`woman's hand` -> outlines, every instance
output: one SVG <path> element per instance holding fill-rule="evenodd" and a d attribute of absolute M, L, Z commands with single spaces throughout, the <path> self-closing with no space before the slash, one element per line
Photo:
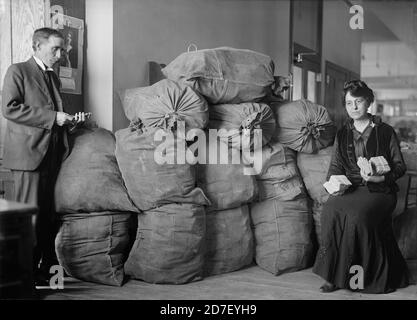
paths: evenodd
<path fill-rule="evenodd" d="M 382 175 L 383 176 L 375 175 L 366 175 L 361 169 L 361 172 L 360 172 L 363 179 L 367 182 L 377 183 L 381 183 L 381 182 L 385 181 L 385 177 Z"/>
<path fill-rule="evenodd" d="M 335 192 L 330 195 L 334 196 L 340 196 L 344 194 L 345 190 L 341 190 L 336 192 Z"/>

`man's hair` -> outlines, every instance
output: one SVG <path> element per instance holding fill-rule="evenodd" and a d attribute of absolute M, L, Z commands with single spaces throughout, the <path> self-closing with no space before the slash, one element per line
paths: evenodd
<path fill-rule="evenodd" d="M 47 40 L 52 36 L 54 36 L 58 38 L 64 39 L 64 36 L 58 31 L 54 29 L 45 27 L 45 28 L 36 29 L 33 35 L 32 42 L 32 47 L 35 52 L 37 43 L 43 41 L 43 40 Z"/>
<path fill-rule="evenodd" d="M 374 100 L 374 95 L 373 90 L 372 90 L 368 87 L 366 83 L 360 80 L 353 80 L 349 81 L 344 84 L 343 93 L 343 105 L 345 105 L 345 98 L 348 92 L 354 97 L 363 97 L 370 105 Z"/>

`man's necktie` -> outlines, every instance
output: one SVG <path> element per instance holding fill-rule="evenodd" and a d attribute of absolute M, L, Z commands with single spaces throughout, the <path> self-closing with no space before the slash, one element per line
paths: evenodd
<path fill-rule="evenodd" d="M 53 71 L 49 70 L 51 71 L 46 70 L 44 73 L 46 82 L 47 84 L 50 95 L 53 102 L 55 112 L 59 110 L 58 109 L 56 94 L 57 90 L 53 89 L 55 88 L 55 82 L 54 78 L 56 75 Z M 61 152 L 62 142 L 62 127 L 55 127 L 55 128 L 52 132 L 52 136 L 50 141 L 51 145 L 50 147 L 53 152 Z"/>
<path fill-rule="evenodd" d="M 51 97 L 53 101 L 54 107 L 55 110 L 57 107 L 57 103 L 55 95 L 54 84 L 54 73 L 55 72 L 46 70 L 44 73 L 45 74 L 45 78 L 49 91 Z"/>

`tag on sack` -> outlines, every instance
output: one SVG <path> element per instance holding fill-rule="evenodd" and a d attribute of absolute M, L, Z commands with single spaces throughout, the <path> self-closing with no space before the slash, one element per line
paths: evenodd
<path fill-rule="evenodd" d="M 332 175 L 329 180 L 323 184 L 326 190 L 329 194 L 333 194 L 337 192 L 344 191 L 349 188 L 352 184 L 345 175 Z"/>

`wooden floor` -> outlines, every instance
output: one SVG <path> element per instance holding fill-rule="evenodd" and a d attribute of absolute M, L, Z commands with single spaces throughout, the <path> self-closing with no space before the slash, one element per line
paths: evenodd
<path fill-rule="evenodd" d="M 183 285 L 156 285 L 130 279 L 123 287 L 114 287 L 84 282 L 71 278 L 65 278 L 64 290 L 39 290 L 42 299 L 49 300 L 177 300 L 278 300 L 283 299 L 300 300 L 311 299 L 315 300 L 336 299 L 350 300 L 377 299 L 410 300 L 417 300 L 417 285 L 412 285 L 389 294 L 365 294 L 357 293 L 346 290 L 339 290 L 332 293 L 320 293 L 318 289 L 322 282 L 321 278 L 312 273 L 311 269 L 275 276 L 263 270 L 256 265 L 245 269 L 230 273 L 206 278 L 204 280 Z M 410 267 L 417 271 L 417 262 Z"/>

